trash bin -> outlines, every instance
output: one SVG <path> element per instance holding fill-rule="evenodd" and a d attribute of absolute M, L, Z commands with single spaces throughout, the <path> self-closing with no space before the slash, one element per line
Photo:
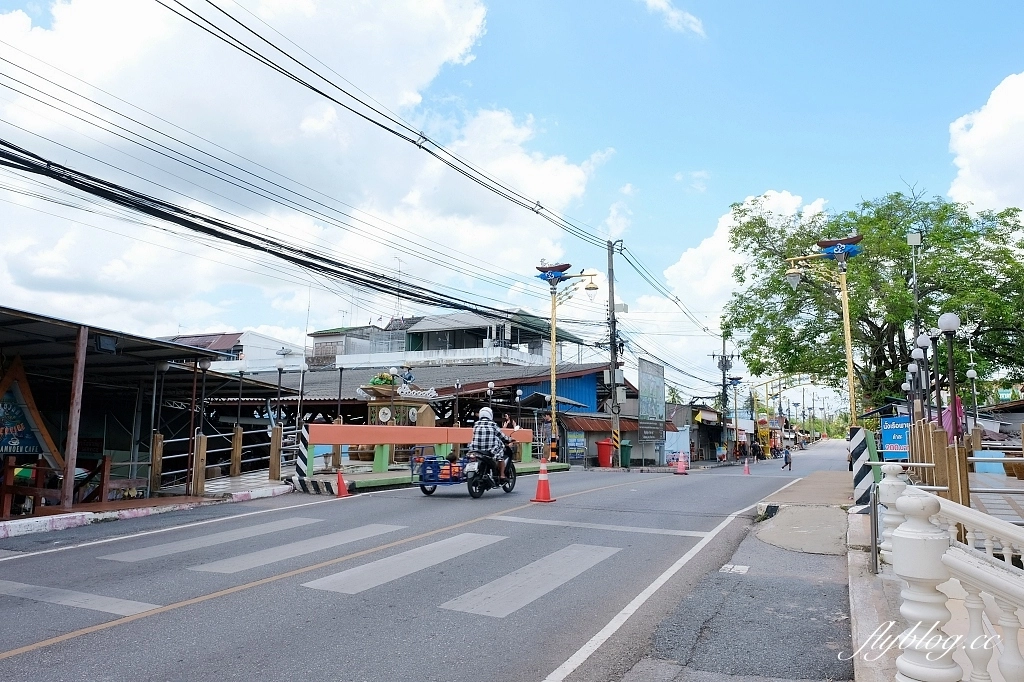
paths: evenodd
<path fill-rule="evenodd" d="M 620 466 L 626 468 L 630 468 L 631 458 L 631 454 L 632 444 L 630 440 L 622 440 L 620 444 Z"/>
<path fill-rule="evenodd" d="M 612 453 L 613 449 L 611 439 L 606 439 L 596 442 L 598 453 L 598 467 L 611 467 Z"/>

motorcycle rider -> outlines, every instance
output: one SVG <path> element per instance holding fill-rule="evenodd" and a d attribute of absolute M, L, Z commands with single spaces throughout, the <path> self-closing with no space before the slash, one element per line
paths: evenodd
<path fill-rule="evenodd" d="M 504 452 L 505 446 L 511 442 L 510 438 L 501 432 L 498 426 L 493 420 L 493 413 L 490 407 L 485 406 L 480 409 L 477 420 L 473 427 L 473 437 L 468 449 L 477 452 L 492 456 L 498 461 L 500 482 L 505 483 L 505 461 Z"/>

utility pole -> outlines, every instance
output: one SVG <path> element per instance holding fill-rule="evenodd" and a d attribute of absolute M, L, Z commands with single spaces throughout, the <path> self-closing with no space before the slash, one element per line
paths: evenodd
<path fill-rule="evenodd" d="M 728 373 L 733 364 L 732 360 L 738 356 L 726 353 L 726 344 L 727 336 L 723 333 L 722 340 L 722 351 L 721 355 L 715 354 L 709 356 L 718 360 L 718 366 L 722 372 L 722 418 L 724 424 L 727 417 L 729 400 L 728 389 L 730 383 Z M 725 432 L 726 448 L 728 454 L 728 430 L 726 427 Z M 738 448 L 738 430 L 735 435 Z"/>
<path fill-rule="evenodd" d="M 607 246 L 608 290 L 609 297 L 608 304 L 609 338 L 610 357 L 609 376 L 612 430 L 613 466 L 621 466 L 620 406 L 618 402 L 617 386 L 618 360 L 618 341 L 616 319 L 614 287 L 614 253 L 617 244 L 621 249 L 622 240 L 613 241 L 608 239 Z"/>

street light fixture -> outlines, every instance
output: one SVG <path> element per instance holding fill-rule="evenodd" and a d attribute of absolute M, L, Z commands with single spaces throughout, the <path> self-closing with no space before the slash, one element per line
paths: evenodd
<path fill-rule="evenodd" d="M 961 428 L 959 416 L 955 372 L 955 366 L 953 350 L 953 336 L 960 327 L 961 321 L 958 315 L 952 312 L 947 312 L 940 315 L 938 322 L 939 329 L 946 336 L 947 356 L 947 369 L 950 395 L 949 399 L 954 440 L 958 440 L 961 435 Z"/>
<path fill-rule="evenodd" d="M 550 384 L 551 403 L 550 408 L 552 424 L 551 431 L 550 453 L 557 453 L 558 430 L 557 421 L 556 375 L 557 359 L 556 345 L 557 341 L 557 319 L 558 285 L 571 279 L 578 278 L 588 278 L 588 283 L 585 288 L 588 292 L 592 291 L 597 287 L 593 280 L 597 273 L 593 271 L 582 270 L 579 274 L 572 275 L 566 273 L 572 266 L 568 264 L 546 265 L 543 260 L 541 265 L 536 268 L 539 272 L 537 277 L 547 282 L 550 290 Z M 613 422 L 617 420 L 617 415 L 613 415 Z"/>
<path fill-rule="evenodd" d="M 790 266 L 786 273 L 785 278 L 795 292 L 804 274 L 803 266 L 808 265 L 813 259 L 822 258 L 836 261 L 838 276 L 838 285 L 841 297 L 849 399 L 850 403 L 850 427 L 857 427 L 855 381 L 847 277 L 847 265 L 849 259 L 862 253 L 863 249 L 859 244 L 862 239 L 862 235 L 852 235 L 844 239 L 822 240 L 816 243 L 822 252 L 786 259 Z M 819 270 L 819 274 L 825 274 Z"/>
<path fill-rule="evenodd" d="M 521 399 L 523 393 L 521 389 L 517 389 L 515 393 L 515 399 L 517 406 L 517 415 L 516 424 L 517 426 L 521 425 Z"/>

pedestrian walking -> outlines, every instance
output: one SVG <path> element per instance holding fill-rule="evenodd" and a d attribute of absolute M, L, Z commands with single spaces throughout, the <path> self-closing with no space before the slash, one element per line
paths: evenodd
<path fill-rule="evenodd" d="M 792 454 L 789 447 L 787 446 L 784 451 L 783 455 L 784 463 L 782 469 L 788 468 L 792 472 Z"/>

